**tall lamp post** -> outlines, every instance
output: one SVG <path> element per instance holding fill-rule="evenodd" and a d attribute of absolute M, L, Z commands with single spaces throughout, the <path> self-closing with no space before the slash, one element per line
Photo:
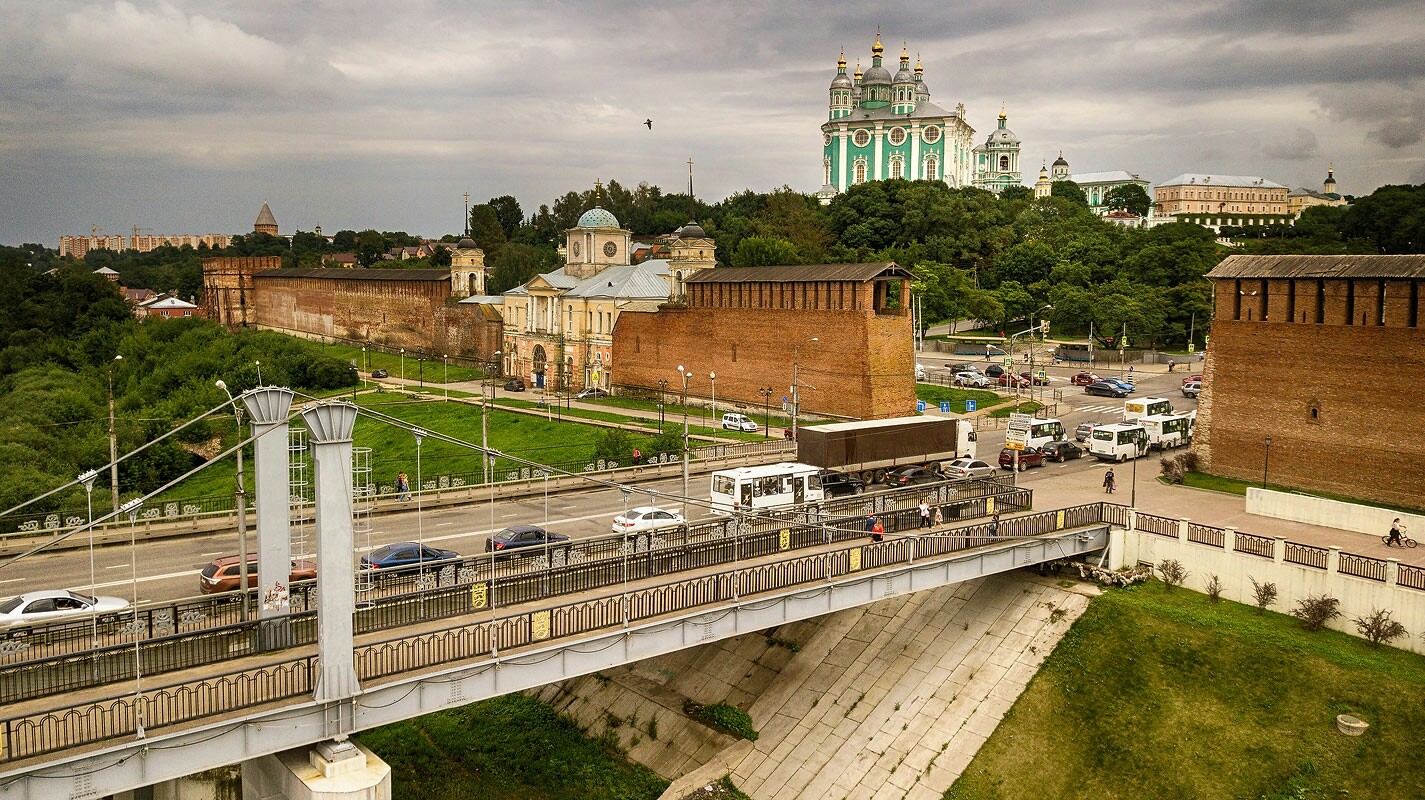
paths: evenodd
<path fill-rule="evenodd" d="M 115 512 L 119 511 L 118 465 L 115 408 L 115 399 L 113 391 L 113 371 L 116 364 L 122 360 L 122 355 L 116 355 L 108 366 L 108 404 L 109 422 L 108 431 L 110 455 L 110 472 L 112 507 Z"/>
<path fill-rule="evenodd" d="M 709 372 L 711 391 L 711 400 L 709 429 L 714 426 L 719 419 L 717 415 L 716 407 L 715 380 L 716 376 L 715 372 Z"/>
<path fill-rule="evenodd" d="M 1262 489 L 1267 489 L 1269 457 L 1270 453 L 1271 438 L 1269 435 L 1264 438 L 1264 461 L 1263 470 Z"/>
<path fill-rule="evenodd" d="M 682 464 L 682 516 L 687 519 L 688 477 L 688 458 L 690 450 L 689 443 L 687 401 L 688 384 L 692 373 L 685 370 L 681 363 L 677 368 L 682 380 L 683 431 Z"/>
<path fill-rule="evenodd" d="M 659 401 L 658 405 L 660 426 L 660 434 L 663 432 L 665 423 L 666 390 L 668 383 L 667 379 L 661 379 L 657 381 L 660 389 Z"/>
<path fill-rule="evenodd" d="M 497 350 L 492 353 L 489 361 L 490 367 L 487 376 L 487 381 L 490 387 L 490 399 L 488 403 L 482 390 L 482 413 L 481 417 L 482 429 L 482 462 L 484 473 L 484 484 L 489 485 L 491 480 L 490 467 L 490 457 L 488 451 L 488 430 L 487 421 L 489 412 L 488 405 L 493 402 L 494 394 L 494 377 L 501 355 L 501 351 Z"/>
<path fill-rule="evenodd" d="M 1035 370 L 1035 357 L 1034 338 L 1031 333 L 1029 347 L 1029 368 L 1031 384 L 1031 396 L 1033 393 L 1033 387 L 1037 385 L 1037 374 Z M 1055 307 L 1051 304 L 1046 304 L 1030 314 L 1030 331 L 1039 331 L 1041 335 L 1041 341 L 1043 331 L 1035 323 L 1035 318 L 1037 314 L 1046 310 L 1051 310 Z"/>
<path fill-rule="evenodd" d="M 797 438 L 797 434 L 799 411 L 799 392 L 798 365 L 799 349 L 801 345 L 819 342 L 819 337 L 813 337 L 803 342 L 794 345 L 793 370 L 791 390 L 792 398 L 792 416 L 791 439 L 795 442 Z"/>
<path fill-rule="evenodd" d="M 399 350 L 400 359 L 399 374 L 402 383 L 404 386 L 404 347 Z"/>
<path fill-rule="evenodd" d="M 443 377 L 444 397 L 445 401 L 448 401 L 448 357 L 446 354 L 442 354 L 443 370 Z"/>
<path fill-rule="evenodd" d="M 237 529 L 239 540 L 239 562 L 241 597 L 241 619 L 246 620 L 249 615 L 249 584 L 247 530 L 246 525 L 246 500 L 244 480 L 243 447 L 239 446 L 237 450 L 237 472 L 235 496 L 236 501 Z M 215 381 L 215 386 L 223 390 L 233 408 L 237 429 L 237 439 L 240 444 L 243 440 L 242 418 L 243 414 L 242 408 L 237 402 L 222 379 Z"/>
<path fill-rule="evenodd" d="M 758 388 L 759 395 L 760 393 L 764 400 L 764 438 L 770 438 L 770 398 L 775 392 L 774 387 L 769 387 Z"/>

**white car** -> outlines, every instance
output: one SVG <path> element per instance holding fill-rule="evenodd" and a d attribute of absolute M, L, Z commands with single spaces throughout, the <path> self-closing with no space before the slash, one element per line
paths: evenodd
<path fill-rule="evenodd" d="M 738 413 L 727 413 L 722 416 L 722 429 L 749 432 L 755 432 L 759 430 L 760 426 L 754 421 L 742 414 Z"/>
<path fill-rule="evenodd" d="M 1199 396 L 1201 389 L 1201 382 L 1197 381 L 1190 381 L 1183 384 L 1181 388 L 1181 392 L 1185 397 L 1194 398 Z"/>
<path fill-rule="evenodd" d="M 919 381 L 927 379 L 927 369 L 923 364 L 917 363 L 915 365 L 915 379 Z"/>
<path fill-rule="evenodd" d="M 64 590 L 44 590 L 25 593 L 0 604 L 0 627 L 30 625 L 68 618 L 83 617 L 93 614 L 109 615 L 129 608 L 129 602 L 121 598 L 106 596 L 90 596 Z"/>
<path fill-rule="evenodd" d="M 982 460 L 963 458 L 949 462 L 942 467 L 942 471 L 949 477 L 953 479 L 964 479 L 989 477 L 997 474 L 998 468 Z"/>
<path fill-rule="evenodd" d="M 652 506 L 645 506 L 627 510 L 624 514 L 614 517 L 611 532 L 629 534 L 678 527 L 685 524 L 685 518 L 676 513 Z"/>
<path fill-rule="evenodd" d="M 990 386 L 990 381 L 987 377 L 980 373 L 976 372 L 963 371 L 955 374 L 953 383 L 958 386 L 965 386 L 981 388 Z"/>

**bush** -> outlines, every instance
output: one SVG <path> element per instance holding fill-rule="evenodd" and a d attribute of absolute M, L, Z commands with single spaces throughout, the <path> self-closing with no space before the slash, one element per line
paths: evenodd
<path fill-rule="evenodd" d="M 759 735 L 753 726 L 750 716 L 744 710 L 722 703 L 705 705 L 689 700 L 684 703 L 684 711 L 689 717 L 725 733 L 751 741 L 756 741 Z"/>
<path fill-rule="evenodd" d="M 1210 602 L 1215 603 L 1219 602 L 1221 593 L 1223 588 L 1220 579 L 1216 574 L 1211 574 L 1205 586 L 1205 591 Z"/>
<path fill-rule="evenodd" d="M 618 428 L 609 428 L 600 435 L 595 442 L 593 457 L 595 461 L 601 459 L 622 464 L 631 463 L 633 445 L 633 437 L 628 431 Z"/>
<path fill-rule="evenodd" d="M 662 433 L 652 439 L 646 449 L 646 458 L 667 453 L 681 455 L 683 445 L 681 432 L 670 430 Z"/>
<path fill-rule="evenodd" d="M 1254 592 L 1254 603 L 1259 613 L 1264 612 L 1267 607 L 1275 603 L 1278 593 L 1276 585 L 1270 582 L 1264 583 L 1258 583 L 1255 579 L 1249 576 Z"/>
<path fill-rule="evenodd" d="M 1165 559 L 1157 566 L 1167 590 L 1171 590 L 1184 582 L 1189 573 L 1180 562 L 1174 559 Z"/>
<path fill-rule="evenodd" d="M 1301 621 L 1303 628 L 1309 631 L 1320 631 L 1329 620 L 1341 616 L 1339 609 L 1339 600 L 1324 594 L 1319 596 L 1311 595 L 1298 601 L 1297 606 L 1291 613 Z"/>
<path fill-rule="evenodd" d="M 1407 631 L 1402 624 L 1392 618 L 1392 612 L 1388 610 L 1373 609 L 1371 614 L 1358 617 L 1353 620 L 1359 633 L 1375 647 L 1406 635 Z"/>
<path fill-rule="evenodd" d="M 1192 451 L 1187 451 L 1161 459 L 1160 466 L 1161 475 L 1173 484 L 1182 484 L 1187 473 L 1198 471 L 1200 461 L 1196 453 Z"/>

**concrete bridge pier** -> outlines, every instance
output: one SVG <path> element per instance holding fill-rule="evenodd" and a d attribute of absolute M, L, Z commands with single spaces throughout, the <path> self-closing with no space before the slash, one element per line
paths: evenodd
<path fill-rule="evenodd" d="M 290 750 L 247 761 L 242 764 L 242 800 L 391 800 L 391 771 L 388 765 L 367 748 L 342 737 L 312 746 Z"/>
<path fill-rule="evenodd" d="M 288 415 L 294 392 L 288 388 L 267 387 L 248 390 L 241 397 L 252 422 L 252 432 L 257 438 L 254 443 L 254 467 L 257 534 L 258 576 L 259 646 L 265 650 L 292 646 L 292 639 L 288 617 L 290 610 L 290 565 L 291 559 Z"/>

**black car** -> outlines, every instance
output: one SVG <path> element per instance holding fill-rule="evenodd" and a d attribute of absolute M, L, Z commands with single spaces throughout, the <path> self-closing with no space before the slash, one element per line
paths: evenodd
<path fill-rule="evenodd" d="M 569 536 L 548 532 L 539 526 L 531 525 L 516 525 L 504 529 L 485 541 L 485 552 L 499 553 L 524 548 L 535 548 L 563 543 L 569 541 Z"/>
<path fill-rule="evenodd" d="M 899 487 L 936 482 L 946 480 L 945 476 L 929 468 L 916 466 L 898 468 L 887 474 L 884 481 L 888 486 Z"/>
<path fill-rule="evenodd" d="M 388 378 L 388 372 L 383 369 L 377 369 L 371 372 L 371 378 Z"/>
<path fill-rule="evenodd" d="M 984 373 L 988 378 L 997 379 L 1010 370 L 999 364 L 992 364 L 984 368 Z"/>
<path fill-rule="evenodd" d="M 1069 459 L 1076 459 L 1082 457 L 1085 450 L 1073 442 L 1067 441 L 1055 441 L 1045 444 L 1041 449 L 1045 458 L 1060 462 L 1064 462 Z"/>
<path fill-rule="evenodd" d="M 1085 394 L 1122 398 L 1127 397 L 1127 392 L 1116 384 L 1105 381 L 1099 381 L 1084 387 Z"/>
<path fill-rule="evenodd" d="M 518 377 L 515 377 L 508 380 L 503 387 L 506 391 L 516 392 L 525 391 L 527 387 L 523 379 Z"/>
<path fill-rule="evenodd" d="M 459 558 L 459 554 L 453 551 L 426 546 L 416 542 L 399 542 L 383 546 L 361 557 L 360 564 L 362 569 L 390 569 L 450 560 Z"/>
<path fill-rule="evenodd" d="M 863 494 L 866 488 L 865 482 L 860 478 L 835 470 L 823 470 L 820 474 L 820 481 L 826 498 Z"/>

